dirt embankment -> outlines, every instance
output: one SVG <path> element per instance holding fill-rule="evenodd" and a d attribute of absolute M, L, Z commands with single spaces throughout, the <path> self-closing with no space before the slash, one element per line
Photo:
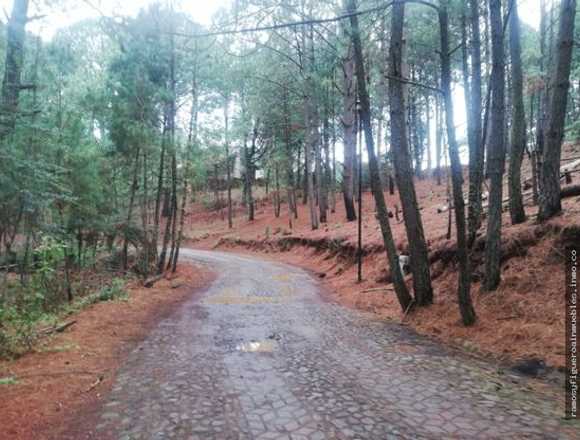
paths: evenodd
<path fill-rule="evenodd" d="M 38 346 L 34 352 L 27 354 L 16 360 L 0 362 L 0 378 L 5 378 L 6 384 L 0 384 L 0 438 L 15 440 L 70 439 L 79 440 L 83 438 L 84 426 L 78 426 L 76 415 L 82 412 L 84 424 L 95 413 L 101 400 L 111 387 L 117 371 L 128 354 L 156 323 L 170 315 L 177 306 L 201 289 L 210 284 L 214 277 L 207 269 L 183 263 L 175 275 L 161 280 L 148 290 L 136 283 L 128 286 L 129 299 L 97 303 L 68 318 L 76 323 Z"/>

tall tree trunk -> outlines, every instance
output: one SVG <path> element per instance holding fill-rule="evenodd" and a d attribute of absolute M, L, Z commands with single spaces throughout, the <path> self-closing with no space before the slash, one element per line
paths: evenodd
<path fill-rule="evenodd" d="M 157 270 L 158 274 L 162 273 L 165 267 L 165 262 L 169 241 L 172 240 L 172 247 L 171 251 L 174 252 L 175 238 L 175 220 L 177 213 L 176 177 L 177 169 L 175 134 L 175 123 L 177 107 L 176 106 L 176 85 L 175 58 L 174 39 L 171 35 L 170 40 L 171 53 L 170 60 L 170 76 L 168 85 L 169 99 L 167 104 L 168 112 L 167 120 L 168 122 L 168 129 L 169 145 L 171 149 L 171 187 L 170 214 L 166 219 L 166 223 L 161 252 L 159 258 Z M 171 265 L 172 255 L 171 254 L 167 270 Z"/>
<path fill-rule="evenodd" d="M 226 167 L 226 174 L 227 196 L 227 209 L 228 227 L 229 229 L 233 228 L 232 196 L 231 171 L 230 149 L 229 138 L 229 97 L 226 97 L 224 105 L 224 138 L 226 161 L 225 159 Z"/>
<path fill-rule="evenodd" d="M 141 149 L 137 148 L 134 165 L 133 176 L 131 188 L 130 197 L 126 220 L 125 224 L 124 239 L 122 257 L 122 267 L 123 271 L 127 271 L 128 267 L 128 246 L 129 242 L 128 229 L 131 223 L 136 192 L 138 184 L 138 176 L 139 162 L 140 150 Z"/>
<path fill-rule="evenodd" d="M 427 139 L 426 149 L 427 157 L 427 176 L 431 178 L 433 168 L 432 165 L 432 157 L 431 146 L 432 142 L 431 129 L 431 103 L 430 96 L 427 92 L 425 95 L 426 127 Z"/>
<path fill-rule="evenodd" d="M 471 271 L 469 263 L 465 223 L 465 212 L 463 196 L 463 176 L 455 130 L 453 114 L 453 104 L 451 90 L 451 68 L 448 27 L 448 0 L 440 0 L 439 13 L 441 48 L 441 80 L 445 104 L 446 123 L 449 151 L 452 173 L 452 181 L 457 239 L 457 257 L 459 265 L 458 299 L 460 312 L 464 325 L 468 326 L 473 324 L 476 320 L 476 314 L 472 304 L 470 291 L 471 279 Z"/>
<path fill-rule="evenodd" d="M 484 144 L 482 140 L 482 85 L 480 21 L 479 6 L 481 0 L 470 0 L 470 16 L 472 43 L 472 77 L 470 88 L 468 122 L 469 152 L 469 184 L 468 207 L 468 243 L 474 243 L 477 232 L 481 225 L 482 203 L 482 188 L 484 173 Z"/>
<path fill-rule="evenodd" d="M 539 90 L 537 118 L 536 123 L 536 145 L 533 154 L 533 159 L 535 167 L 538 173 L 538 192 L 541 179 L 542 157 L 544 149 L 544 130 L 546 122 L 547 101 L 548 77 L 546 73 L 546 65 L 545 60 L 548 56 L 546 49 L 546 23 L 547 17 L 545 0 L 540 0 L 540 27 L 539 32 L 540 48 L 539 67 L 543 82 L 543 87 Z M 539 205 L 539 197 L 537 202 Z"/>
<path fill-rule="evenodd" d="M 185 168 L 183 173 L 182 196 L 180 210 L 180 221 L 175 252 L 174 251 L 171 270 L 174 274 L 176 272 L 182 240 L 184 235 L 184 226 L 186 213 L 186 209 L 188 186 L 188 182 L 193 150 L 197 143 L 198 119 L 198 96 L 197 73 L 197 57 L 193 69 L 192 92 L 191 90 L 192 100 L 192 104 L 189 129 L 187 147 L 185 159 Z M 196 46 L 196 56 L 197 54 L 197 44 Z"/>
<path fill-rule="evenodd" d="M 157 249 L 159 236 L 161 209 L 161 200 L 164 184 L 165 161 L 168 139 L 167 141 L 168 133 L 168 116 L 166 111 L 163 126 L 163 132 L 161 144 L 160 163 L 159 161 L 158 178 L 155 204 L 153 237 L 151 249 L 157 256 Z M 155 256 L 151 256 L 152 260 Z"/>
<path fill-rule="evenodd" d="M 523 79 L 521 53 L 520 31 L 520 27 L 517 1 L 512 0 L 510 20 L 510 50 L 512 81 L 512 110 L 511 133 L 511 142 L 509 168 L 508 178 L 509 202 L 510 215 L 512 224 L 522 223 L 526 220 L 526 216 L 523 201 L 521 183 L 521 167 L 524 153 L 526 146 L 526 127 L 523 94 Z"/>
<path fill-rule="evenodd" d="M 323 129 L 323 138 L 322 143 L 320 142 L 317 143 L 317 147 L 315 151 L 315 165 L 316 187 L 316 198 L 318 203 L 319 211 L 319 219 L 320 223 L 326 223 L 327 219 L 327 205 L 324 192 L 325 192 L 325 175 L 323 161 L 323 144 L 325 141 L 324 137 L 326 136 Z"/>
<path fill-rule="evenodd" d="M 251 147 L 248 149 L 246 137 L 244 140 L 244 151 L 245 173 L 244 177 L 245 181 L 247 207 L 248 211 L 248 221 L 254 221 L 255 217 L 255 206 L 253 194 L 253 185 L 255 172 L 254 157 L 256 149 L 256 145 L 258 134 L 259 118 L 254 123 L 252 134 Z"/>
<path fill-rule="evenodd" d="M 334 99 L 332 99 L 332 111 L 331 115 L 332 121 L 332 159 L 331 180 L 331 184 L 330 188 L 331 192 L 331 213 L 336 213 L 336 131 L 335 120 Z"/>
<path fill-rule="evenodd" d="M 319 147 L 320 142 L 318 128 L 318 119 L 315 99 L 314 64 L 314 48 L 313 29 L 311 25 L 308 34 L 308 38 L 306 38 L 306 30 L 303 34 L 304 40 L 303 46 L 306 52 L 306 75 L 305 84 L 306 92 L 304 97 L 305 113 L 305 126 L 306 130 L 305 145 L 305 157 L 306 161 L 305 172 L 307 199 L 312 230 L 318 229 L 319 223 L 315 203 L 315 191 L 313 177 L 310 164 Z"/>
<path fill-rule="evenodd" d="M 11 15 L 8 21 L 7 27 L 5 68 L 0 99 L 0 145 L 14 131 L 18 114 L 18 104 L 21 87 L 21 77 L 24 61 L 25 41 L 26 35 L 25 28 L 28 20 L 27 17 L 29 2 L 28 0 L 14 0 Z"/>
<path fill-rule="evenodd" d="M 443 136 L 442 129 L 442 111 L 441 107 L 440 98 L 436 96 L 435 105 L 435 120 L 436 124 L 435 139 L 435 153 L 436 155 L 435 160 L 436 168 L 435 173 L 437 181 L 437 185 L 441 185 L 441 176 L 442 172 L 441 168 L 442 146 L 442 140 Z"/>
<path fill-rule="evenodd" d="M 170 270 L 172 268 L 174 256 L 176 251 L 177 239 L 177 218 L 178 214 L 177 197 L 177 167 L 176 152 L 174 151 L 172 159 L 172 174 L 171 207 L 172 211 L 171 234 L 171 247 L 167 265 L 166 270 Z"/>
<path fill-rule="evenodd" d="M 280 217 L 281 206 L 280 195 L 279 172 L 279 164 L 276 162 L 274 165 L 275 193 L 274 194 L 275 208 L 274 213 L 276 218 Z"/>
<path fill-rule="evenodd" d="M 404 221 L 408 239 L 415 298 L 418 305 L 426 305 L 433 302 L 433 292 L 431 284 L 428 257 L 428 252 L 424 236 L 424 232 L 415 192 L 409 147 L 406 128 L 404 90 L 402 71 L 402 56 L 404 13 L 405 3 L 396 1 L 393 6 L 391 32 L 389 77 L 390 75 L 389 87 L 391 134 L 391 142 L 396 180 L 402 206 Z"/>
<path fill-rule="evenodd" d="M 321 179 L 319 184 L 320 190 L 320 199 L 319 203 L 320 219 L 320 223 L 326 223 L 328 214 L 328 197 L 330 178 L 330 144 L 328 115 L 326 111 L 324 118 L 323 125 L 323 137 L 321 159 Z"/>
<path fill-rule="evenodd" d="M 347 55 L 343 60 L 343 112 L 341 120 L 343 127 L 344 159 L 344 163 L 342 181 L 342 188 L 347 221 L 352 221 L 356 220 L 356 214 L 353 197 L 354 181 L 354 170 L 356 151 L 356 91 L 354 75 L 355 66 L 354 61 L 354 51 L 351 43 L 349 44 Z"/>
<path fill-rule="evenodd" d="M 366 78 L 363 60 L 363 56 L 355 0 L 346 0 L 346 11 L 350 14 L 351 36 L 354 52 L 358 90 L 361 105 L 360 112 L 365 134 L 366 145 L 368 154 L 371 189 L 375 200 L 378 221 L 380 226 L 395 290 L 399 303 L 403 311 L 409 310 L 413 302 L 405 284 L 399 265 L 399 260 L 388 218 L 388 214 L 381 183 L 378 162 L 375 154 L 371 123 L 371 110 L 369 97 L 366 86 Z"/>
<path fill-rule="evenodd" d="M 167 258 L 167 253 L 168 247 L 171 237 L 171 232 L 173 223 L 173 219 L 176 214 L 174 209 L 173 196 L 171 196 L 169 215 L 166 219 L 165 228 L 162 244 L 161 250 L 158 263 L 157 272 L 159 274 L 163 273 L 165 266 L 165 262 Z M 173 176 L 175 156 L 175 152 L 172 151 L 172 161 L 171 167 L 172 173 L 172 182 L 173 180 Z M 172 150 L 174 149 L 174 146 L 172 146 Z M 170 192 L 173 194 L 173 191 Z"/>
<path fill-rule="evenodd" d="M 505 138 L 504 134 L 505 124 L 505 58 L 504 51 L 501 0 L 490 0 L 490 12 L 492 47 L 492 78 L 491 82 L 492 96 L 492 104 L 491 127 L 488 148 L 488 165 L 487 169 L 490 179 L 490 188 L 487 231 L 485 253 L 485 272 L 484 289 L 489 291 L 497 289 L 501 279 L 501 237 L 503 185 L 503 178 L 505 167 Z"/>
<path fill-rule="evenodd" d="M 311 229 L 314 230 L 318 229 L 319 225 L 316 209 L 315 201 L 313 174 L 310 168 L 311 164 L 312 154 L 317 150 L 317 129 L 314 125 L 314 121 L 312 97 L 309 95 L 312 93 L 313 87 L 311 86 L 307 88 L 310 90 L 305 98 L 305 119 L 307 134 L 306 132 L 305 149 L 305 161 L 306 165 L 305 169 L 306 189 L 308 207 L 310 215 Z M 309 79 L 306 81 L 310 82 L 313 80 Z"/>
<path fill-rule="evenodd" d="M 542 170 L 540 178 L 540 194 L 538 220 L 544 221 L 558 214 L 561 210 L 560 183 L 560 167 L 561 149 L 564 132 L 571 65 L 572 54 L 574 42 L 574 29 L 576 9 L 576 0 L 562 0 L 561 4 L 556 57 L 552 77 L 549 114 L 545 136 L 545 148 L 543 157 Z"/>
<path fill-rule="evenodd" d="M 289 226 L 292 230 L 292 216 L 297 220 L 298 216 L 294 177 L 293 160 L 293 156 L 291 143 L 290 122 L 288 103 L 288 90 L 285 86 L 283 93 L 283 103 L 284 125 L 284 140 L 286 164 L 287 195 L 288 199 L 289 219 Z M 301 163 L 299 159 L 297 163 Z"/>

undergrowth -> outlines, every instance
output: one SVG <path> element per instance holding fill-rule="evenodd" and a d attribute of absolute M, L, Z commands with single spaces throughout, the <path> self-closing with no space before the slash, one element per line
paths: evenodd
<path fill-rule="evenodd" d="M 62 268 L 66 252 L 61 243 L 52 239 L 47 239 L 34 251 L 37 262 L 37 268 L 27 279 L 17 278 L 5 279 L 0 286 L 0 358 L 12 358 L 31 350 L 39 339 L 46 333 L 45 329 L 54 326 L 66 316 L 98 302 L 117 300 L 127 300 L 128 295 L 125 289 L 125 278 L 115 278 L 115 274 L 97 270 L 93 267 L 79 267 L 67 277 Z M 72 293 L 72 301 L 68 301 L 69 288 Z"/>

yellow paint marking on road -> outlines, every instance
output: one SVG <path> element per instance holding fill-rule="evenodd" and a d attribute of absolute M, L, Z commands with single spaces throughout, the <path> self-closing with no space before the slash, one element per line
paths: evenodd
<path fill-rule="evenodd" d="M 290 281 L 291 279 L 292 278 L 290 274 L 276 274 L 278 275 L 274 275 L 272 278 L 277 281 L 286 282 Z"/>

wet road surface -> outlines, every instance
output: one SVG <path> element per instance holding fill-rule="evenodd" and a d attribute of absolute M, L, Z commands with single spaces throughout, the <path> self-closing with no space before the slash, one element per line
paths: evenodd
<path fill-rule="evenodd" d="M 163 322 L 131 353 L 102 409 L 94 438 L 135 439 L 284 439 L 288 440 L 349 439 L 580 439 L 580 434 L 562 421 L 562 410 L 552 401 L 498 374 L 489 365 L 451 353 L 403 328 L 324 301 L 320 298 L 315 280 L 305 272 L 293 267 L 227 253 L 184 250 L 182 256 L 206 265 L 220 275 L 212 286 L 183 305 L 175 315 Z"/>

